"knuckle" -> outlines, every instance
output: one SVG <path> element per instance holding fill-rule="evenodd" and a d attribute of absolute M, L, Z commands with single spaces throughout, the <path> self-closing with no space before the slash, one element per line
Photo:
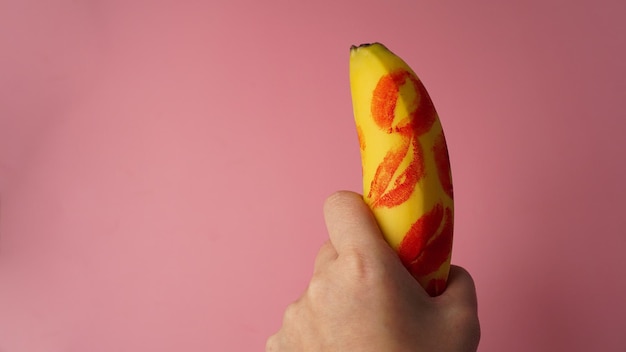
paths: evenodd
<path fill-rule="evenodd" d="M 309 283 L 307 290 L 307 297 L 311 302 L 316 303 L 322 302 L 324 301 L 328 291 L 328 286 L 327 281 L 322 278 L 319 273 L 315 273 L 313 277 Z"/>
<path fill-rule="evenodd" d="M 298 302 L 293 302 L 286 307 L 283 319 L 283 323 L 286 325 L 291 324 L 296 320 L 299 313 L 299 307 Z"/>
<path fill-rule="evenodd" d="M 462 306 L 458 307 L 454 307 L 448 310 L 447 314 L 449 319 L 457 324 L 458 326 L 462 326 L 466 331 L 471 332 L 476 334 L 480 334 L 480 325 L 477 312 L 474 308 L 467 306 Z"/>
<path fill-rule="evenodd" d="M 273 335 L 269 337 L 266 342 L 265 351 L 268 352 L 276 351 L 277 349 L 277 345 L 276 341 L 277 339 L 277 335 Z"/>
<path fill-rule="evenodd" d="M 315 259 L 314 266 L 314 272 L 317 272 L 323 269 L 331 260 L 334 256 L 335 250 L 329 240 L 321 246 Z"/>
<path fill-rule="evenodd" d="M 356 279 L 360 281 L 369 281 L 373 279 L 374 270 L 371 262 L 364 253 L 357 250 L 350 250 L 343 254 L 342 263 L 344 268 L 349 275 Z"/>

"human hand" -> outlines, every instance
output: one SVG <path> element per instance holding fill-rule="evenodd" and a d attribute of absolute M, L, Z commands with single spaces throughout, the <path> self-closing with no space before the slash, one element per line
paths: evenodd
<path fill-rule="evenodd" d="M 477 302 L 474 284 L 470 275 L 460 267 L 452 265 L 447 288 L 442 295 L 431 298 L 404 267 L 391 247 L 385 242 L 372 214 L 360 195 L 346 191 L 333 194 L 325 201 L 324 212 L 329 238 L 320 250 L 315 262 L 313 276 L 306 291 L 298 300 L 287 307 L 281 329 L 267 340 L 266 351 L 273 352 L 298 351 L 385 352 L 414 351 L 463 352 L 476 351 L 480 337 L 480 329 L 477 314 Z"/>

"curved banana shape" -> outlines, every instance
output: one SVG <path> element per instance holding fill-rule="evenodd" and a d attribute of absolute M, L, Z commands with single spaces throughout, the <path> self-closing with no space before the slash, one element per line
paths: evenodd
<path fill-rule="evenodd" d="M 445 290 L 450 264 L 452 244 L 454 207 L 450 163 L 445 139 L 440 121 L 427 92 L 418 77 L 406 63 L 380 43 L 373 43 L 350 48 L 350 82 L 354 114 L 361 154 L 364 199 L 371 209 L 388 243 L 397 251 L 402 262 L 431 296 L 437 296 Z"/>

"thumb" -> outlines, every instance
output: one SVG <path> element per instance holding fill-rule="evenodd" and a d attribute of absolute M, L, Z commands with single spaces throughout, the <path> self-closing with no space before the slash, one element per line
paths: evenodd
<path fill-rule="evenodd" d="M 388 252 L 391 248 L 385 241 L 373 215 L 361 196 L 357 193 L 346 191 L 339 191 L 328 197 L 324 205 L 324 215 L 330 240 L 339 255 L 343 253 L 356 252 L 360 255 L 369 256 L 372 254 L 377 255 L 381 254 L 381 250 Z"/>

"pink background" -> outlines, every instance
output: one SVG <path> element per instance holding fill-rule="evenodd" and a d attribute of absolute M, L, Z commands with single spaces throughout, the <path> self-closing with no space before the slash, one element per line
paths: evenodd
<path fill-rule="evenodd" d="M 338 189 L 360 190 L 360 164 L 348 85 L 348 48 L 353 44 L 380 40 L 408 61 L 423 79 L 440 113 L 449 142 L 455 185 L 457 216 L 453 262 L 469 269 L 477 283 L 483 334 L 480 351 L 626 351 L 626 235 L 626 186 L 626 118 L 626 48 L 623 1 L 355 1 L 322 0 L 314 1 L 66 1 L 3 0 L 0 4 L 0 352 L 43 351 L 262 351 L 266 337 L 279 328 L 284 308 L 303 291 L 309 279 L 315 254 L 326 235 L 320 209 L 325 196 Z"/>

